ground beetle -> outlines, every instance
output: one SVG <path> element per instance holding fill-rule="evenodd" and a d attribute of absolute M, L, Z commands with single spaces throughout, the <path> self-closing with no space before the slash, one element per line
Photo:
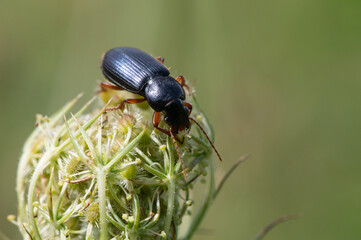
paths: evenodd
<path fill-rule="evenodd" d="M 145 98 L 137 99 L 125 99 L 116 108 L 107 109 L 108 111 L 124 108 L 125 103 L 132 104 L 147 101 L 155 111 L 153 115 L 153 123 L 154 127 L 171 137 L 183 166 L 183 171 L 185 172 L 184 164 L 177 145 L 175 135 L 180 131 L 190 129 L 190 120 L 196 123 L 198 127 L 202 130 L 211 145 L 221 161 L 222 160 L 219 154 L 203 129 L 190 115 L 192 110 L 192 105 L 184 101 L 185 99 L 185 92 L 183 87 L 186 86 L 184 77 L 181 75 L 175 79 L 169 75 L 169 70 L 163 65 L 164 59 L 160 57 L 156 58 L 136 48 L 122 47 L 109 50 L 104 55 L 101 62 L 101 68 L 104 75 L 112 84 L 104 82 L 100 84 L 103 90 L 107 89 L 124 90 L 140 95 Z M 165 122 L 170 126 L 170 130 L 163 129 L 158 126 L 161 120 L 161 112 L 163 112 Z"/>

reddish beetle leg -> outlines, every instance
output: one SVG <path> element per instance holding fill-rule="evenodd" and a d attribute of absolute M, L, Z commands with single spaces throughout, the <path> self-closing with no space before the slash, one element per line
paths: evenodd
<path fill-rule="evenodd" d="M 105 109 L 105 112 L 117 110 L 119 109 L 120 110 L 124 109 L 125 103 L 131 104 L 135 104 L 140 103 L 146 101 L 146 99 L 126 99 L 124 100 L 117 106 L 113 108 L 109 108 Z"/>

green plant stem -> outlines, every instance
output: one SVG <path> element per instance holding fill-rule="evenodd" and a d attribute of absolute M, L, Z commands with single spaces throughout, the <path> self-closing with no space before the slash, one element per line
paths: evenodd
<path fill-rule="evenodd" d="M 134 232 L 138 232 L 139 223 L 140 221 L 140 208 L 139 198 L 135 191 L 133 193 L 133 211 L 134 219 L 133 230 Z"/>
<path fill-rule="evenodd" d="M 30 160 L 30 156 L 32 151 L 31 143 L 39 133 L 39 129 L 36 129 L 31 135 L 26 142 L 23 150 L 23 154 L 20 160 L 17 173 L 16 188 L 18 199 L 19 216 L 18 217 L 20 222 L 26 222 L 26 214 L 25 203 L 26 201 L 24 200 L 25 196 L 24 182 L 26 170 L 25 170 L 28 165 L 28 161 Z M 20 231 L 26 234 L 23 228 L 19 227 Z"/>
<path fill-rule="evenodd" d="M 214 194 L 214 197 L 215 199 L 222 188 L 224 184 L 226 181 L 237 167 L 243 162 L 248 159 L 251 155 L 252 154 L 247 154 L 242 156 L 241 156 L 239 160 L 232 166 L 230 170 L 228 170 L 226 174 L 222 179 L 217 188 Z"/>
<path fill-rule="evenodd" d="M 34 233 L 37 240 L 41 240 L 42 239 L 39 232 L 35 219 L 33 210 L 34 208 L 33 204 L 34 202 L 34 197 L 36 185 L 38 179 L 43 170 L 48 164 L 49 163 L 52 156 L 51 152 L 46 152 L 42 158 L 40 160 L 35 169 L 32 177 L 30 181 L 28 196 L 28 204 L 27 202 L 28 208 L 28 220 L 30 223 L 32 227 Z"/>
<path fill-rule="evenodd" d="M 86 234 L 86 238 L 84 239 L 88 240 L 91 240 L 92 232 L 93 228 L 93 224 L 91 223 L 89 223 L 87 227 Z"/>
<path fill-rule="evenodd" d="M 170 232 L 170 228 L 173 217 L 174 207 L 174 203 L 176 191 L 176 183 L 175 174 L 174 169 L 175 171 L 174 164 L 175 166 L 174 156 L 171 152 L 173 149 L 171 143 L 170 137 L 168 137 L 167 140 L 167 148 L 169 152 L 169 164 L 168 181 L 167 185 L 168 187 L 168 202 L 167 200 L 168 205 L 166 215 L 164 231 L 166 232 L 168 239 L 171 235 Z"/>
<path fill-rule="evenodd" d="M 107 217 L 106 212 L 107 214 L 106 205 L 106 171 L 103 171 L 105 170 L 101 168 L 97 170 L 98 190 L 99 207 L 100 221 L 100 230 L 101 228 L 100 235 L 100 239 L 103 240 L 107 240 L 108 238 L 108 232 L 107 227 L 108 229 L 107 221 Z"/>
<path fill-rule="evenodd" d="M 129 239 L 132 240 L 138 240 L 138 236 L 137 232 L 131 231 L 129 231 L 128 234 Z"/>
<path fill-rule="evenodd" d="M 296 214 L 294 215 L 287 215 L 280 217 L 276 219 L 270 223 L 264 228 L 261 231 L 254 239 L 255 240 L 259 240 L 263 239 L 264 236 L 272 229 L 276 226 L 284 222 L 291 220 L 296 219 L 300 217 L 301 216 Z"/>
<path fill-rule="evenodd" d="M 54 215 L 56 220 L 57 219 L 58 219 L 59 210 L 60 208 L 61 202 L 66 191 L 68 184 L 69 183 L 65 182 L 62 187 L 62 189 L 59 195 L 56 206 Z"/>
<path fill-rule="evenodd" d="M 174 203 L 176 191 L 176 186 L 175 181 L 173 176 L 170 176 L 168 186 L 168 205 L 166 215 L 165 225 L 164 230 L 169 238 L 171 236 L 170 232 L 170 228 L 173 217 L 174 207 Z"/>
<path fill-rule="evenodd" d="M 106 206 L 106 177 L 112 166 L 116 163 L 128 153 L 133 149 L 140 140 L 145 133 L 146 129 L 142 129 L 144 130 L 131 142 L 123 149 L 106 165 L 102 167 L 97 170 L 98 190 L 99 207 L 100 219 L 100 227 L 101 231 L 100 236 L 100 240 L 104 240 L 108 239 L 107 211 Z M 134 228 L 138 227 L 139 219 L 139 214 L 140 213 L 136 214 L 137 219 Z M 135 200 L 138 205 L 137 209 L 139 209 L 139 202 L 137 196 Z M 130 232 L 136 233 L 135 228 Z"/>

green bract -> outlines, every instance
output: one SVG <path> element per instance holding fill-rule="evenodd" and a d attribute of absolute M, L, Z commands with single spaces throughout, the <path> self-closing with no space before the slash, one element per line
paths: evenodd
<path fill-rule="evenodd" d="M 36 129 L 26 141 L 20 161 L 17 174 L 18 216 L 14 221 L 25 239 L 163 239 L 190 238 L 199 224 L 214 195 L 214 171 L 213 162 L 208 158 L 212 150 L 204 135 L 194 127 L 191 132 L 179 137 L 185 137 L 185 144 L 178 144 L 187 170 L 186 179 L 183 173 L 182 167 L 170 138 L 166 135 L 154 129 L 151 123 L 152 110 L 148 107 L 147 103 L 129 106 L 123 111 L 104 112 L 106 108 L 118 103 L 130 93 L 109 91 L 99 95 L 108 104 L 98 104 L 101 108 L 94 107 L 89 111 L 92 100 L 73 115 L 70 110 L 78 100 L 79 97 L 69 103 L 51 117 L 38 116 Z M 194 194 L 192 190 L 201 178 L 208 180 L 207 190 L 202 199 L 197 197 L 198 209 L 192 210 L 193 214 L 182 227 L 182 233 L 179 228 L 186 214 L 193 206 Z M 199 110 L 194 98 L 190 97 L 194 107 L 193 113 L 212 139 L 212 131 L 204 116 Z"/>

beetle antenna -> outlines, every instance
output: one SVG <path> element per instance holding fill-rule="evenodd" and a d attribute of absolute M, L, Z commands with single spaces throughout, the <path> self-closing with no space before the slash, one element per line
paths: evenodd
<path fill-rule="evenodd" d="M 197 125 L 202 131 L 206 137 L 208 141 L 209 142 L 216 153 L 220 161 L 222 161 L 222 159 L 220 155 L 213 144 L 204 130 L 196 120 L 190 117 L 188 118 L 197 124 Z"/>
<path fill-rule="evenodd" d="M 172 129 L 170 129 L 170 132 L 169 130 L 171 137 L 171 138 L 175 147 L 180 160 L 182 165 L 184 176 L 185 180 L 187 180 L 186 177 L 186 171 L 182 156 L 181 156 L 178 146 L 176 142 L 176 139 L 174 135 L 173 134 Z"/>

